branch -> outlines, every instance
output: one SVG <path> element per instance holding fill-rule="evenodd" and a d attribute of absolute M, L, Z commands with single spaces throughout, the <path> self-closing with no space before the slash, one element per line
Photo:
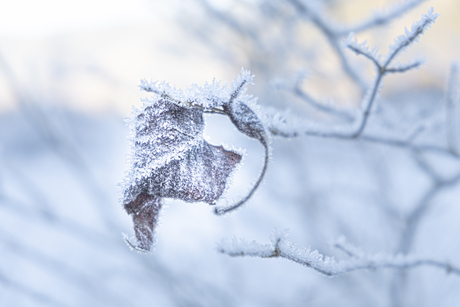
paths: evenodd
<path fill-rule="evenodd" d="M 383 12 L 379 11 L 373 12 L 371 17 L 353 26 L 341 30 L 340 34 L 344 36 L 351 32 L 355 32 L 355 33 L 367 30 L 373 27 L 386 25 L 394 19 L 399 17 L 404 14 L 411 9 L 427 0 L 413 0 L 411 1 L 407 1 L 401 4 L 392 7 Z"/>
<path fill-rule="evenodd" d="M 458 127 L 458 105 L 460 98 L 458 94 L 458 90 L 459 82 L 458 77 L 459 71 L 458 73 L 459 68 L 457 63 L 453 63 L 451 67 L 449 78 L 447 91 L 446 96 L 446 123 L 447 141 L 449 150 L 453 153 L 459 154 L 459 136 L 457 131 Z"/>
<path fill-rule="evenodd" d="M 309 6 L 304 2 L 299 0 L 290 0 L 291 3 L 302 16 L 310 20 L 321 30 L 328 40 L 331 45 L 335 50 L 341 62 L 344 72 L 359 85 L 363 92 L 367 88 L 367 84 L 351 66 L 346 58 L 340 43 L 339 44 L 339 40 L 344 36 L 335 29 L 339 28 L 326 21 L 321 11 L 313 7 Z"/>
<path fill-rule="evenodd" d="M 367 88 L 367 84 L 362 79 L 349 64 L 339 43 L 340 39 L 352 32 L 360 32 L 375 26 L 383 25 L 400 16 L 425 0 L 413 0 L 394 7 L 385 13 L 374 13 L 374 16 L 359 24 L 348 28 L 341 25 L 337 25 L 332 22 L 328 22 L 327 19 L 320 10 L 308 5 L 304 2 L 299 0 L 290 0 L 294 7 L 305 17 L 311 20 L 323 33 L 327 38 L 332 46 L 336 51 L 342 63 L 342 67 L 347 74 L 360 86 L 363 91 Z M 432 8 L 426 16 L 428 20 L 428 23 L 434 22 L 438 15 L 436 14 L 432 14 Z M 423 29 L 424 29 L 423 21 L 422 23 L 416 25 Z M 387 65 L 392 61 L 389 57 Z M 394 50 L 396 55 L 399 51 Z M 374 60 L 371 56 L 369 59 Z M 379 66 L 377 62 L 374 63 Z"/>
<path fill-rule="evenodd" d="M 428 162 L 419 150 L 412 150 L 411 152 L 413 157 L 415 161 L 422 171 L 426 173 L 430 178 L 431 180 L 437 184 L 442 182 L 443 180 L 442 178 Z"/>
<path fill-rule="evenodd" d="M 318 102 L 301 88 L 302 82 L 305 78 L 306 72 L 302 69 L 293 80 L 286 81 L 282 80 L 277 80 L 271 84 L 277 89 L 285 90 L 301 99 L 309 105 L 319 111 L 339 118 L 348 122 L 352 122 L 354 119 L 354 117 L 349 110 L 341 109 L 331 106 L 326 103 Z"/>
<path fill-rule="evenodd" d="M 455 176 L 449 179 L 445 179 L 434 183 L 432 187 L 423 195 L 419 203 L 407 218 L 406 222 L 406 226 L 401 239 L 399 246 L 399 250 L 404 253 L 408 252 L 412 246 L 413 240 L 416 233 L 421 220 L 423 218 L 433 202 L 433 199 L 443 190 L 456 185 L 460 182 L 460 173 Z"/>
<path fill-rule="evenodd" d="M 17 282 L 7 277 L 0 271 L 0 283 L 7 287 L 11 288 L 15 291 L 20 293 L 21 296 L 25 296 L 31 299 L 42 303 L 47 306 L 54 306 L 63 307 L 70 306 L 64 303 L 53 298 L 43 293 L 37 291 L 31 287 L 19 282 Z"/>
<path fill-rule="evenodd" d="M 379 58 L 380 56 L 377 48 L 375 47 L 371 49 L 367 46 L 367 42 L 365 41 L 359 44 L 354 36 L 354 33 L 350 33 L 344 43 L 347 48 L 348 48 L 358 55 L 361 55 L 365 57 L 373 62 L 377 68 L 381 69 L 381 63 L 380 65 Z"/>
<path fill-rule="evenodd" d="M 403 73 L 410 70 L 415 69 L 422 65 L 423 63 L 423 61 L 421 60 L 417 60 L 410 63 L 403 65 L 396 65 L 395 67 L 387 68 L 386 67 L 386 72 L 389 73 Z"/>
<path fill-rule="evenodd" d="M 272 244 L 261 244 L 255 241 L 249 243 L 243 240 L 234 239 L 230 242 L 224 239 L 218 246 L 218 252 L 234 257 L 242 257 L 246 256 L 264 258 L 284 258 L 312 269 L 326 276 L 336 276 L 360 270 L 373 270 L 387 268 L 400 269 L 405 270 L 421 266 L 430 266 L 444 269 L 447 273 L 451 273 L 460 276 L 460 269 L 447 263 L 427 258 L 421 258 L 413 256 L 404 256 L 400 255 L 394 256 L 381 254 L 357 256 L 350 252 L 352 259 L 348 260 L 337 261 L 333 258 L 323 256 L 317 250 L 311 251 L 310 248 L 304 249 L 299 248 L 294 244 L 285 239 L 286 234 L 278 233 L 274 233 L 271 237 Z M 342 248 L 346 250 L 346 248 L 339 244 Z"/>

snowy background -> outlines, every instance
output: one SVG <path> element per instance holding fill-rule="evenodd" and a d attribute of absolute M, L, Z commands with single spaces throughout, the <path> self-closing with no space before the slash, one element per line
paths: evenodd
<path fill-rule="evenodd" d="M 312 97 L 340 108 L 359 108 L 363 93 L 358 83 L 344 73 L 339 60 L 323 34 L 307 18 L 291 18 L 297 15 L 292 6 L 276 1 L 171 2 L 167 4 L 151 1 L 21 1 L 0 2 L 0 306 L 417 306 L 460 306 L 460 277 L 439 268 L 421 267 L 408 270 L 381 269 L 355 272 L 330 278 L 285 259 L 234 258 L 218 253 L 216 246 L 224 238 L 242 238 L 268 244 L 272 231 L 289 229 L 289 240 L 341 260 L 349 256 L 329 244 L 342 235 L 366 252 L 396 254 L 404 251 L 460 266 L 460 188 L 457 182 L 436 191 L 422 217 L 409 248 L 399 246 L 408 219 L 435 184 L 460 174 L 459 156 L 431 151 L 418 153 L 402 148 L 356 140 L 313 137 L 273 138 L 271 163 L 263 184 L 246 206 L 225 216 L 213 215 L 210 205 L 167 200 L 157 232 L 157 243 L 153 255 L 142 255 L 129 250 L 121 233 L 132 234 L 132 221 L 120 205 L 118 185 L 126 169 L 126 155 L 129 150 L 128 129 L 123 120 L 129 115 L 132 105 L 141 106 L 140 98 L 150 95 L 138 91 L 139 79 L 165 80 L 182 87 L 215 79 L 231 83 L 243 66 L 255 74 L 255 85 L 248 88 L 249 93 L 259 97 L 261 109 L 288 111 L 306 123 L 315 122 L 327 128 L 334 121 L 285 88 L 304 68 L 308 75 L 301 88 Z M 418 53 L 428 61 L 420 69 L 387 77 L 365 133 L 404 139 L 417 127 L 424 127 L 416 143 L 449 148 L 452 136 L 460 136 L 458 121 L 445 120 L 459 117 L 460 108 L 446 108 L 446 92 L 451 63 L 460 59 L 460 3 L 453 0 L 424 1 L 390 23 L 356 34 L 360 41 L 366 39 L 385 53 L 395 37 L 432 6 L 441 16 L 416 45 L 400 56 L 403 63 Z M 231 201 L 245 194 L 256 179 L 263 164 L 263 147 L 238 132 L 227 118 L 207 114 L 206 139 L 213 144 L 226 144 L 244 149 L 246 153 L 226 195 Z M 372 12 L 400 3 L 396 1 L 320 0 L 330 21 L 351 24 L 372 16 Z M 374 72 L 368 62 L 347 51 L 346 56 L 365 81 L 371 83 Z"/>

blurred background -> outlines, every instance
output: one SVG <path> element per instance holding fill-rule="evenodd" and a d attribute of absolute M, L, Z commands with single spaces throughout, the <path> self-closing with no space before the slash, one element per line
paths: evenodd
<path fill-rule="evenodd" d="M 216 79 L 231 83 L 243 67 L 256 75 L 248 91 L 259 98 L 260 108 L 292 112 L 306 122 L 335 123 L 333 118 L 304 102 L 311 98 L 341 108 L 359 109 L 366 87 L 375 75 L 371 63 L 345 50 L 344 55 L 359 77 L 347 73 L 329 39 L 288 1 L 243 0 L 239 1 L 117 1 L 2 0 L 0 4 L 0 306 L 460 306 L 460 278 L 435 268 L 418 268 L 404 273 L 388 269 L 327 278 L 297 264 L 278 259 L 231 258 L 217 253 L 214 245 L 224 237 L 240 237 L 267 243 L 272 230 L 290 229 L 290 240 L 343 260 L 348 257 L 328 244 L 341 235 L 367 252 L 416 253 L 460 266 L 460 222 L 460 189 L 455 183 L 434 193 L 409 247 L 403 248 L 399 245 L 408 218 L 436 182 L 421 165 L 428 165 L 439 178 L 450 178 L 460 173 L 459 155 L 423 154 L 423 164 L 410 150 L 365 142 L 304 137 L 292 139 L 272 138 L 272 160 L 264 184 L 246 206 L 226 216 L 215 216 L 208 205 L 167 200 L 157 232 L 157 246 L 153 255 L 142 255 L 129 250 L 122 238 L 122 233 L 132 234 L 132 222 L 119 203 L 118 183 L 123 179 L 129 147 L 128 130 L 124 122 L 133 105 L 141 106 L 140 99 L 149 95 L 138 90 L 139 79 L 166 80 L 180 88 Z M 420 69 L 387 77 L 367 131 L 388 136 L 403 136 L 422 124 L 426 131 L 417 140 L 447 148 L 446 129 L 460 136 L 458 122 L 446 122 L 446 92 L 451 64 L 460 58 L 460 2 L 453 0 L 423 1 L 389 23 L 355 34 L 360 41 L 365 40 L 385 54 L 391 42 L 432 6 L 440 15 L 434 27 L 397 59 L 404 63 L 418 54 L 428 60 Z M 219 116 L 207 116 L 206 138 L 213 144 L 227 144 L 246 150 L 242 166 L 235 175 L 226 196 L 231 200 L 247 193 L 262 168 L 263 147 L 240 134 L 229 121 Z M 304 2 L 323 10 L 328 22 L 337 26 L 355 24 L 402 2 L 390 0 L 324 0 Z M 450 108 L 458 119 L 460 109 Z"/>

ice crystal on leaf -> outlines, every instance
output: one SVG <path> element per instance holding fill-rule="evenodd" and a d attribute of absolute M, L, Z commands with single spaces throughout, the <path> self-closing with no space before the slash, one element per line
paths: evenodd
<path fill-rule="evenodd" d="M 154 93 L 161 97 L 166 97 L 173 100 L 177 103 L 181 103 L 185 105 L 209 109 L 221 107 L 234 99 L 233 95 L 236 95 L 239 101 L 246 101 L 250 99 L 250 96 L 244 95 L 244 88 L 247 84 L 252 83 L 253 76 L 250 75 L 250 71 L 242 69 L 241 73 L 235 81 L 231 84 L 230 88 L 225 84 L 221 85 L 221 82 L 214 79 L 211 84 L 206 83 L 201 87 L 195 84 L 193 84 L 184 90 L 171 87 L 167 82 L 149 82 L 145 80 L 141 80 L 140 88 L 145 91 Z"/>
<path fill-rule="evenodd" d="M 229 89 L 216 82 L 200 87 L 194 85 L 185 91 L 173 89 L 166 82 L 142 83 L 141 89 L 154 93 L 153 98 L 145 100 L 142 109 L 135 109 L 130 120 L 132 149 L 130 163 L 130 169 L 122 184 L 124 209 L 132 216 L 137 243 L 126 242 L 133 248 L 143 252 L 151 252 L 154 244 L 154 233 L 162 203 L 162 198 L 172 198 L 190 202 L 204 202 L 214 205 L 226 188 L 228 177 L 242 158 L 240 154 L 208 143 L 203 136 L 204 126 L 203 113 L 208 111 L 228 116 L 239 130 L 249 137 L 257 139 L 268 149 L 268 144 L 264 126 L 257 115 L 248 105 L 250 97 L 244 94 L 244 86 L 253 80 L 249 72 L 243 70 L 242 73 Z M 248 200 L 258 186 L 263 176 L 263 172 L 253 189 L 244 199 L 231 207 L 216 211 L 220 214 L 233 210 Z"/>

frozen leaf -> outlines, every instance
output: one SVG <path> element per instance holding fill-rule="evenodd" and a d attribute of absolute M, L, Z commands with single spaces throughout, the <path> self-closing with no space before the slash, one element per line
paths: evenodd
<path fill-rule="evenodd" d="M 243 68 L 241 73 L 229 88 L 214 80 L 212 84 L 206 84 L 202 87 L 194 85 L 184 91 L 170 86 L 165 82 L 141 82 L 141 89 L 153 94 L 153 99 L 144 101 L 144 105 L 140 110 L 135 109 L 130 122 L 132 133 L 132 150 L 130 170 L 122 183 L 123 193 L 123 204 L 128 213 L 133 215 L 137 244 L 129 243 L 131 247 L 144 252 L 150 252 L 154 242 L 154 231 L 157 224 L 162 198 L 172 198 L 192 202 L 201 201 L 214 205 L 225 190 L 229 176 L 241 159 L 241 154 L 226 150 L 221 146 L 214 146 L 206 142 L 203 137 L 204 124 L 203 117 L 204 112 L 228 116 L 240 132 L 259 141 L 265 147 L 265 156 L 263 170 L 249 193 L 235 205 L 215 207 L 215 214 L 224 214 L 237 208 L 247 202 L 262 182 L 269 160 L 269 146 L 268 136 L 264 125 L 257 114 L 254 101 L 251 96 L 245 94 L 247 84 L 252 83 L 253 76 Z"/>
<path fill-rule="evenodd" d="M 251 138 L 257 139 L 263 144 L 267 144 L 267 135 L 264 126 L 261 121 L 253 110 L 244 103 L 237 100 L 227 105 L 224 106 L 224 109 L 229 116 L 233 123 L 238 129 L 238 130 L 246 135 Z"/>
<path fill-rule="evenodd" d="M 124 196 L 123 203 L 126 210 L 133 218 L 138 245 L 133 247 L 147 252 L 151 250 L 153 243 L 153 233 L 158 220 L 158 216 L 161 206 L 161 198 L 173 198 L 191 202 L 203 201 L 213 205 L 224 191 L 228 177 L 232 171 L 242 158 L 240 154 L 226 150 L 221 146 L 212 146 L 203 139 L 204 122 L 202 109 L 192 108 L 179 105 L 167 99 L 147 100 L 141 110 L 136 110 L 130 124 L 132 129 L 132 146 L 131 169 L 123 183 Z"/>
<path fill-rule="evenodd" d="M 132 243 L 126 238 L 126 242 L 133 248 L 141 252 L 149 252 L 154 244 L 154 229 L 158 222 L 159 214 L 162 204 L 162 199 L 158 197 L 142 193 L 138 195 L 136 199 L 125 206 L 126 211 L 133 217 L 133 221 L 135 234 L 138 243 L 137 245 Z"/>

